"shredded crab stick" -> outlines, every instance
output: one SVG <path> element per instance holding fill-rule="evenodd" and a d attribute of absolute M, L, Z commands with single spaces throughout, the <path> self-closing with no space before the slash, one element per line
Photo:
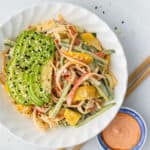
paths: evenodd
<path fill-rule="evenodd" d="M 63 50 L 58 51 L 61 52 L 59 53 L 70 61 L 76 64 L 79 64 L 86 67 L 88 71 L 89 73 L 91 69 L 90 68 L 87 64 L 80 61 L 76 59 L 74 59 L 66 55 L 65 54 L 64 52 L 63 54 Z"/>
<path fill-rule="evenodd" d="M 92 76 L 96 76 L 100 78 L 100 79 L 105 78 L 103 76 L 95 73 L 86 73 L 82 75 L 75 83 L 72 89 L 68 95 L 67 102 L 68 105 L 71 105 L 73 99 L 76 91 L 81 84 L 90 77 Z"/>
<path fill-rule="evenodd" d="M 56 77 L 56 83 L 58 88 L 62 91 L 62 90 L 60 83 L 60 78 L 65 69 L 69 67 L 69 66 L 73 64 L 74 63 L 69 62 L 67 63 L 57 72 Z"/>
<path fill-rule="evenodd" d="M 74 45 L 77 35 L 78 34 L 75 34 L 72 39 L 71 44 L 69 48 L 69 51 L 72 51 Z"/>

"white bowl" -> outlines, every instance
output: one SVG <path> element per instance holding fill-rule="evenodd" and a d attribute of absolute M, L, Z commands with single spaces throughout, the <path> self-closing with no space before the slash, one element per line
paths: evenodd
<path fill-rule="evenodd" d="M 66 18 L 66 20 L 74 24 L 82 26 L 89 31 L 96 32 L 104 47 L 107 48 L 115 49 L 116 53 L 112 57 L 112 65 L 111 67 L 118 80 L 118 84 L 115 90 L 115 100 L 117 104 L 112 108 L 106 112 L 91 121 L 85 125 L 79 128 L 68 127 L 66 128 L 60 127 L 50 130 L 46 133 L 42 133 L 37 130 L 34 126 L 32 121 L 24 117 L 15 110 L 12 106 L 8 99 L 9 99 L 7 95 L 1 86 L 0 93 L 1 97 L 0 104 L 0 120 L 1 124 L 5 126 L 11 132 L 15 135 L 28 142 L 39 146 L 53 148 L 64 147 L 68 147 L 77 144 L 81 143 L 95 136 L 105 128 L 110 122 L 114 117 L 119 110 L 119 109 L 122 104 L 126 90 L 127 84 L 127 65 L 126 60 L 123 49 L 119 41 L 116 36 L 111 30 L 106 23 L 105 23 L 97 16 L 91 12 L 83 8 L 71 4 L 63 3 L 44 3 L 24 10 L 20 12 L 16 15 L 12 17 L 0 27 L 0 47 L 1 51 L 4 48 L 3 43 L 6 38 L 16 38 L 17 35 L 29 25 L 34 23 L 38 23 L 45 20 L 56 17 L 59 12 Z"/>

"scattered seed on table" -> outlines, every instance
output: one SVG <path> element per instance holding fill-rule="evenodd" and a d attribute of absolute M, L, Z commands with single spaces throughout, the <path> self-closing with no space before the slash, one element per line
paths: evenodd
<path fill-rule="evenodd" d="M 96 9 L 98 9 L 98 6 L 93 7 Z"/>
<path fill-rule="evenodd" d="M 122 19 L 121 23 L 124 24 L 125 23 Z"/>
<path fill-rule="evenodd" d="M 114 29 L 115 30 L 119 29 L 115 26 Z"/>

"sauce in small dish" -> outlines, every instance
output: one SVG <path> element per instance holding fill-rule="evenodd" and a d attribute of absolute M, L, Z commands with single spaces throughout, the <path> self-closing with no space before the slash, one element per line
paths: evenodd
<path fill-rule="evenodd" d="M 105 150 L 140 150 L 143 145 L 146 138 L 146 134 L 147 132 L 145 123 L 143 119 L 138 113 L 131 109 L 127 108 L 121 108 L 119 112 L 114 119 L 110 124 L 102 133 L 97 136 L 99 142 L 104 149 Z"/>

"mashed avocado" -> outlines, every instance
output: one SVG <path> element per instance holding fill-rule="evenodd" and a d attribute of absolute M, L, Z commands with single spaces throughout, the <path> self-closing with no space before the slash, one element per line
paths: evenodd
<path fill-rule="evenodd" d="M 52 71 L 51 67 L 50 65 L 53 60 L 54 54 L 54 43 L 52 39 L 49 35 L 45 35 L 44 33 L 39 33 L 32 30 L 28 30 L 23 32 L 17 37 L 16 43 L 11 53 L 10 59 L 8 60 L 7 69 L 7 83 L 10 95 L 16 102 L 17 103 L 25 105 L 34 105 L 41 106 L 50 101 L 51 83 L 51 77 L 47 75 L 49 77 L 44 79 L 49 81 L 45 82 L 49 85 L 49 89 L 44 87 L 42 83 L 44 73 L 43 72 L 43 67 L 45 70 L 45 66 L 48 66 L 49 72 L 48 70 L 49 75 L 52 75 L 51 71 Z M 48 87 L 48 85 L 45 86 Z"/>

